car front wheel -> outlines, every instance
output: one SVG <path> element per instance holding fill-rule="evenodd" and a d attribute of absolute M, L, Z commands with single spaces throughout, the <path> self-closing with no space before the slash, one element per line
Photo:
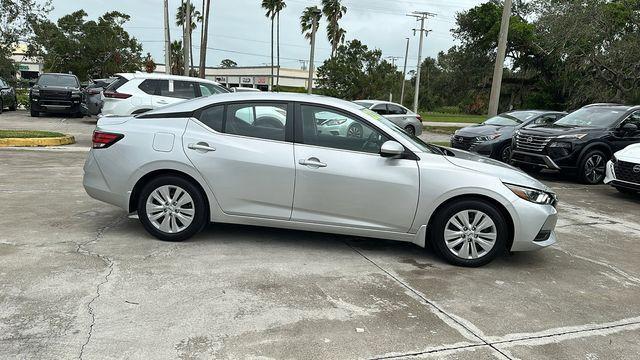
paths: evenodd
<path fill-rule="evenodd" d="M 580 163 L 579 170 L 579 174 L 580 180 L 584 183 L 592 185 L 601 183 L 604 179 L 606 174 L 606 164 L 608 160 L 607 156 L 602 151 L 594 150 L 585 155 Z"/>
<path fill-rule="evenodd" d="M 166 241 L 183 241 L 198 233 L 208 222 L 208 213 L 204 196 L 199 188 L 186 179 L 176 176 L 163 176 L 150 181 L 142 190 L 138 202 L 138 215 L 145 229 L 156 238 Z"/>
<path fill-rule="evenodd" d="M 431 227 L 431 239 L 432 245 L 446 261 L 456 266 L 474 267 L 481 266 L 490 262 L 501 252 L 505 249 L 505 245 L 507 238 L 507 226 L 503 215 L 491 204 L 482 200 L 471 199 L 458 201 L 448 205 L 436 214 Z"/>

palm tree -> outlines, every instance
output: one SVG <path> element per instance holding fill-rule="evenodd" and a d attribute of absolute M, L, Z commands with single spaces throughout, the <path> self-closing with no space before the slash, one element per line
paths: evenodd
<path fill-rule="evenodd" d="M 311 40 L 312 33 L 314 29 L 313 30 L 314 17 L 315 19 L 316 27 L 318 25 L 322 15 L 322 13 L 317 6 L 311 6 L 313 7 L 308 7 L 304 10 L 302 15 L 300 19 L 301 23 L 301 31 L 306 39 Z"/>
<path fill-rule="evenodd" d="M 183 50 L 182 41 L 175 40 L 171 44 L 171 74 L 176 75 L 180 75 L 184 74 L 184 67 Z"/>
<path fill-rule="evenodd" d="M 192 35 L 193 31 L 197 26 L 197 22 L 202 22 L 203 18 L 202 14 L 194 8 L 193 4 L 190 1 L 191 19 L 191 24 L 189 36 L 191 40 L 190 43 L 190 72 L 193 67 L 193 48 Z M 176 17 L 176 26 L 185 26 L 186 14 L 186 2 L 182 2 L 180 6 L 178 7 Z"/>
<path fill-rule="evenodd" d="M 327 28 L 327 37 L 332 46 L 331 57 L 335 55 L 338 45 L 344 41 L 345 35 L 345 30 L 339 27 L 339 21 L 348 10 L 345 6 L 341 5 L 340 0 L 322 0 L 323 12 L 328 21 Z"/>
<path fill-rule="evenodd" d="M 205 78 L 206 56 L 208 37 L 209 18 L 210 12 L 210 0 L 203 0 L 203 10 L 204 18 L 203 25 L 201 33 L 200 56 L 199 69 L 199 75 L 201 78 Z"/>
<path fill-rule="evenodd" d="M 283 9 L 278 10 L 279 6 L 280 8 L 280 3 L 283 3 L 283 8 L 285 3 L 281 0 L 262 0 L 262 8 L 268 11 L 265 16 L 271 19 L 271 86 L 273 90 L 273 27 L 275 23 L 275 19 L 279 11 Z"/>

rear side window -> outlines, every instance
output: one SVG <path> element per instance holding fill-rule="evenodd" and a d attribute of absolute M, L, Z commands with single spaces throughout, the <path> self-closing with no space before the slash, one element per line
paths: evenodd
<path fill-rule="evenodd" d="M 227 117 L 225 127 L 225 133 L 272 140 L 285 141 L 285 130 L 287 118 L 287 104 L 248 104 L 236 104 L 228 105 L 227 112 Z"/>
<path fill-rule="evenodd" d="M 159 89 L 161 80 L 146 79 L 138 87 L 139 89 L 147 94 L 152 95 L 156 95 L 158 90 Z"/>
<path fill-rule="evenodd" d="M 158 95 L 168 97 L 184 99 L 192 99 L 196 97 L 195 83 L 187 81 L 167 80 L 159 80 L 159 89 L 157 93 Z"/>
<path fill-rule="evenodd" d="M 210 128 L 218 132 L 222 132 L 223 123 L 224 117 L 224 105 L 219 105 L 221 106 L 216 106 L 203 110 L 199 116 L 199 120 L 204 124 Z"/>
<path fill-rule="evenodd" d="M 394 115 L 401 115 L 406 114 L 406 110 L 403 108 L 395 105 L 389 104 L 387 105 L 389 113 L 389 114 Z"/>
<path fill-rule="evenodd" d="M 121 76 L 120 76 L 115 80 L 104 90 L 115 91 L 120 87 L 129 81 L 125 78 Z"/>
<path fill-rule="evenodd" d="M 381 105 L 377 105 L 370 109 L 377 113 L 381 115 L 386 115 L 389 113 L 385 104 L 379 104 Z"/>

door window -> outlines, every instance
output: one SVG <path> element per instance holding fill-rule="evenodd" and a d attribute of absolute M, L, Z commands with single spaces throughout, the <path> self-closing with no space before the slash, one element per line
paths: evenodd
<path fill-rule="evenodd" d="M 147 94 L 152 95 L 157 95 L 158 93 L 157 92 L 161 84 L 162 80 L 147 79 L 142 82 L 138 87 L 138 88 Z M 166 82 L 166 80 L 163 81 Z"/>
<path fill-rule="evenodd" d="M 622 127 L 627 124 L 635 124 L 640 130 L 640 111 L 637 111 L 633 113 L 631 115 L 621 123 L 620 127 Z"/>
<path fill-rule="evenodd" d="M 225 133 L 233 134 L 265 139 L 285 141 L 285 130 L 287 119 L 287 104 L 232 104 L 228 106 Z"/>
<path fill-rule="evenodd" d="M 208 108 L 202 111 L 199 117 L 200 122 L 201 122 L 210 128 L 218 132 L 222 132 L 223 124 L 224 108 L 223 104 L 219 106 L 216 106 Z"/>
<path fill-rule="evenodd" d="M 344 115 L 340 112 L 321 107 L 301 105 L 302 129 L 302 142 L 306 144 L 331 148 L 379 154 L 381 145 L 389 139 L 386 136 L 359 119 L 349 116 Z"/>
<path fill-rule="evenodd" d="M 184 99 L 192 99 L 196 97 L 195 87 L 195 83 L 187 81 L 167 80 L 159 80 L 158 85 L 158 91 L 156 94 L 161 96 L 168 97 Z"/>
<path fill-rule="evenodd" d="M 389 113 L 385 104 L 381 104 L 377 105 L 370 109 L 377 113 L 381 115 L 386 115 Z"/>
<path fill-rule="evenodd" d="M 389 114 L 394 115 L 403 115 L 407 113 L 406 109 L 403 108 L 399 106 L 391 104 L 389 104 L 387 105 L 389 113 Z"/>

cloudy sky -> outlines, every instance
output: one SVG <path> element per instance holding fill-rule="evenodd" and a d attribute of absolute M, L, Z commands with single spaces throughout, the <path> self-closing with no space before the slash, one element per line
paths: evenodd
<path fill-rule="evenodd" d="M 432 30 L 425 42 L 423 55 L 434 56 L 441 50 L 446 50 L 454 44 L 450 31 L 455 21 L 455 14 L 483 2 L 478 0 L 342 0 L 348 11 L 340 23 L 346 30 L 346 40 L 357 38 L 370 47 L 380 49 L 385 57 L 404 57 L 406 38 L 410 38 L 408 69 L 414 69 L 417 61 L 418 38 L 411 29 L 419 27 L 419 23 L 405 15 L 415 10 L 438 13 L 428 21 L 427 27 Z M 212 5 L 210 22 L 207 66 L 217 66 L 222 59 L 230 58 L 242 66 L 265 65 L 270 62 L 270 21 L 265 17 L 260 0 L 211 0 Z M 150 52 L 158 64 L 164 61 L 163 38 L 163 13 L 162 0 L 53 0 L 54 9 L 49 16 L 54 19 L 83 8 L 93 20 L 108 11 L 116 10 L 129 14 L 132 18 L 124 27 L 142 43 L 145 52 Z M 309 45 L 300 33 L 299 17 L 306 6 L 320 5 L 321 0 L 286 0 L 287 7 L 281 12 L 281 66 L 299 68 L 301 60 L 309 58 Z M 323 19 L 316 44 L 316 67 L 330 55 L 330 48 L 324 29 L 326 23 Z M 172 41 L 181 35 L 181 29 L 175 26 L 175 12 L 181 0 L 169 0 Z M 199 28 L 194 33 L 194 55 L 199 54 Z M 201 9 L 202 0 L 192 0 L 196 8 Z M 402 66 L 403 59 L 395 61 Z"/>

